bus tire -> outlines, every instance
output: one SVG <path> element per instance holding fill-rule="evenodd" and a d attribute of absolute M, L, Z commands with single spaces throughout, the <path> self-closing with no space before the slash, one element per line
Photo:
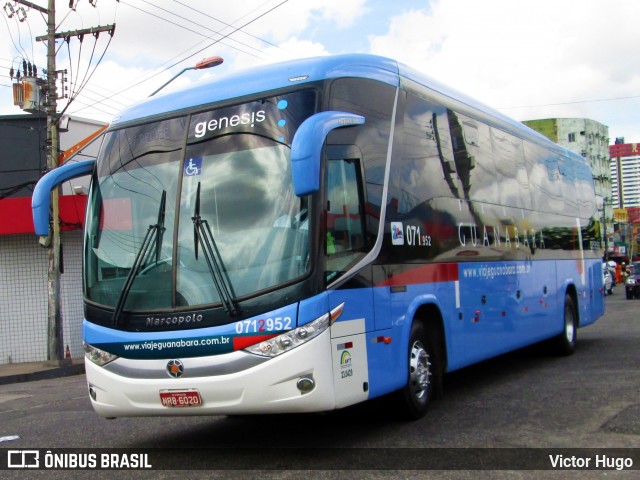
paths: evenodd
<path fill-rule="evenodd" d="M 566 295 L 564 304 L 563 327 L 563 331 L 555 340 L 555 349 L 559 355 L 566 356 L 573 354 L 575 350 L 577 339 L 577 335 L 578 319 L 575 304 L 572 297 L 570 295 Z"/>
<path fill-rule="evenodd" d="M 408 354 L 408 376 L 406 385 L 397 393 L 401 411 L 403 417 L 409 420 L 416 420 L 422 418 L 427 412 L 432 399 L 441 396 L 442 384 L 441 363 L 437 346 L 439 341 L 435 329 L 427 330 L 422 322 L 414 322 L 411 329 Z"/>

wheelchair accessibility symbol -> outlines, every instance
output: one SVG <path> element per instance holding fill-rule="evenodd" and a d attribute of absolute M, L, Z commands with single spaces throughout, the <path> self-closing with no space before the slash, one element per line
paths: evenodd
<path fill-rule="evenodd" d="M 197 176 L 201 174 L 202 166 L 202 157 L 194 157 L 196 158 L 191 158 L 185 163 L 184 172 L 184 176 Z"/>

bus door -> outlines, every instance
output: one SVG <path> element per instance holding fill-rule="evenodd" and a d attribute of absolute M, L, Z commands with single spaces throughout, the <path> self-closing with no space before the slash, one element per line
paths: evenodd
<path fill-rule="evenodd" d="M 372 278 L 370 265 L 349 274 L 349 278 L 344 278 L 348 271 L 361 260 L 368 250 L 364 210 L 365 200 L 362 178 L 361 155 L 355 146 L 326 146 L 324 226 L 324 237 L 325 279 L 328 289 L 330 309 L 344 303 L 344 310 L 331 329 L 331 347 L 336 403 L 337 408 L 366 400 L 369 394 L 369 380 L 366 332 L 374 329 Z"/>

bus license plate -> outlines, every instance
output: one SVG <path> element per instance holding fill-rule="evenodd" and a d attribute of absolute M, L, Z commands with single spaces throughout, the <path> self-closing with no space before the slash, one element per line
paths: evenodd
<path fill-rule="evenodd" d="M 173 391 L 160 391 L 160 399 L 163 406 L 168 407 L 193 407 L 202 405 L 202 400 L 198 390 L 177 391 L 171 390 Z"/>

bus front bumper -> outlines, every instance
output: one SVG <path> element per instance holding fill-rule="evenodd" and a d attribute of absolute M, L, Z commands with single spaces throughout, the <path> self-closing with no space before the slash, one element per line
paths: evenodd
<path fill-rule="evenodd" d="M 332 410 L 336 406 L 331 356 L 331 342 L 328 330 L 321 335 L 298 347 L 281 355 L 253 365 L 246 369 L 213 375 L 190 376 L 189 371 L 202 372 L 202 365 L 214 361 L 223 366 L 226 356 L 154 360 L 132 360 L 120 358 L 102 367 L 87 360 L 85 368 L 93 408 L 100 415 L 107 418 L 133 416 L 176 416 L 313 412 Z M 169 362 L 175 360 L 182 362 L 184 375 L 172 379 L 167 371 Z M 252 355 L 244 352 L 234 352 L 235 358 L 239 355 Z M 167 401 L 167 396 L 178 398 L 172 402 Z"/>

